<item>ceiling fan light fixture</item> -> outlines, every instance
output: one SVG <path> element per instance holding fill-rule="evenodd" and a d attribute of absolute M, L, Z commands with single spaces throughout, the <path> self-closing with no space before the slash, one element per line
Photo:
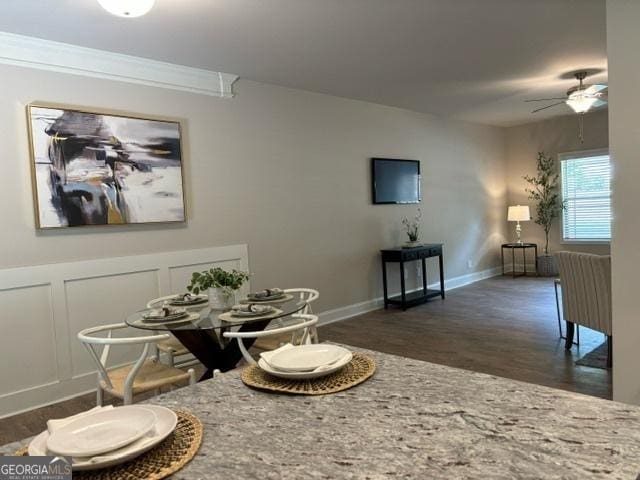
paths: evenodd
<path fill-rule="evenodd" d="M 590 95 L 585 95 L 584 90 L 579 90 L 570 94 L 568 99 L 566 100 L 566 104 L 576 113 L 580 114 L 585 113 L 591 109 L 598 100 L 598 98 L 594 96 Z"/>
<path fill-rule="evenodd" d="M 127 18 L 131 18 L 143 16 L 150 11 L 156 0 L 97 0 L 98 2 L 105 10 L 114 15 Z"/>

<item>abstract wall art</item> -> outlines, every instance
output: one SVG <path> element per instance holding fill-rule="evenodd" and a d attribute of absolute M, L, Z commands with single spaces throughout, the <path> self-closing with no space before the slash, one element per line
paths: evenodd
<path fill-rule="evenodd" d="M 36 227 L 41 228 L 53 228 L 95 225 L 109 225 L 166 222 L 181 222 L 185 220 L 180 122 L 33 104 L 26 107 L 30 136 L 32 171 L 36 218 Z"/>

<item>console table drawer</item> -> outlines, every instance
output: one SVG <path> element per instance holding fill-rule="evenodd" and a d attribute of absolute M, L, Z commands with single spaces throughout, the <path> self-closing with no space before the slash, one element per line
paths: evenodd
<path fill-rule="evenodd" d="M 432 248 L 424 249 L 419 251 L 419 258 L 427 258 L 436 256 L 440 255 L 442 250 L 441 247 L 430 247 Z"/>
<path fill-rule="evenodd" d="M 422 253 L 422 251 L 408 250 L 404 252 L 402 256 L 404 261 L 408 261 L 415 260 L 419 258 L 421 258 L 422 257 L 418 255 Z"/>

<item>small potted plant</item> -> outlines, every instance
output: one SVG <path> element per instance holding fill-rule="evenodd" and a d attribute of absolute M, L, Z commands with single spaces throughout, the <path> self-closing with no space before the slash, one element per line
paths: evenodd
<path fill-rule="evenodd" d="M 545 235 L 545 244 L 543 250 L 543 254 L 538 256 L 537 260 L 538 266 L 538 273 L 543 276 L 553 276 L 557 275 L 557 268 L 554 257 L 549 252 L 549 234 L 554 221 L 558 216 L 563 207 L 558 191 L 559 183 L 559 177 L 554 158 L 545 154 L 544 152 L 538 152 L 537 163 L 537 172 L 536 176 L 532 176 L 524 175 L 524 180 L 532 186 L 525 189 L 529 195 L 528 199 L 536 201 L 536 216 L 534 221 L 543 228 Z"/>
<path fill-rule="evenodd" d="M 249 278 L 248 273 L 236 270 L 229 272 L 221 268 L 218 267 L 200 272 L 193 272 L 190 285 L 187 286 L 187 290 L 192 293 L 197 295 L 201 292 L 207 292 L 209 299 L 209 306 L 213 309 L 225 309 L 229 308 L 235 303 L 234 292 L 238 290 Z"/>
<path fill-rule="evenodd" d="M 421 217 L 421 211 L 419 207 L 413 220 L 409 220 L 407 217 L 403 218 L 402 222 L 405 227 L 406 233 L 409 239 L 409 240 L 405 245 L 410 247 L 418 245 L 419 233 L 419 221 Z"/>

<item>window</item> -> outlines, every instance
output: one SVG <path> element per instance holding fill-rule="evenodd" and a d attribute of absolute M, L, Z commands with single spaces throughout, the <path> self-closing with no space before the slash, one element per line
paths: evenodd
<path fill-rule="evenodd" d="M 611 237 L 611 168 L 608 152 L 576 152 L 578 153 L 560 155 L 561 169 L 562 199 L 565 207 L 562 213 L 562 228 L 564 241 L 609 241 Z"/>

